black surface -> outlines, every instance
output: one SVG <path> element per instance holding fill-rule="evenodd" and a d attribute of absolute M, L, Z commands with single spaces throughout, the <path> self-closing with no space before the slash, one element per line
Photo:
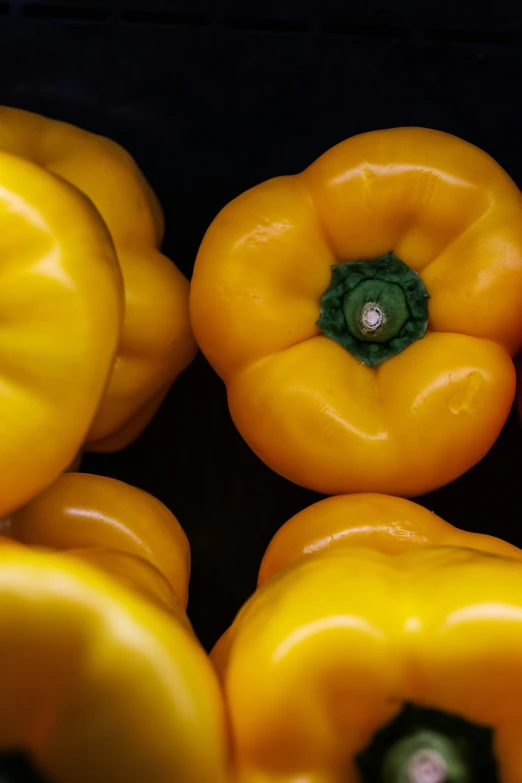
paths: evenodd
<path fill-rule="evenodd" d="M 50 783 L 33 765 L 32 761 L 22 752 L 18 752 L 4 753 L 0 754 L 0 783 Z"/>
<path fill-rule="evenodd" d="M 423 125 L 455 133 L 491 153 L 522 186 L 522 122 L 519 87 L 522 75 L 522 4 L 401 0 L 361 0 L 357 2 L 261 0 L 159 0 L 5 3 L 0 1 L 0 102 L 54 116 L 114 138 L 128 148 L 145 172 L 164 205 L 168 231 L 164 249 L 188 276 L 204 231 L 220 208 L 239 192 L 271 176 L 298 171 L 334 143 L 361 131 L 398 125 Z M 204 644 L 209 648 L 253 589 L 260 558 L 273 533 L 289 516 L 320 497 L 284 481 L 263 465 L 242 441 L 229 419 L 223 385 L 200 356 L 173 388 L 161 412 L 145 434 L 131 447 L 117 455 L 85 457 L 84 469 L 120 478 L 154 493 L 176 513 L 191 539 L 194 560 L 189 614 Z M 522 546 L 522 527 L 518 505 L 522 437 L 513 415 L 495 447 L 481 464 L 448 487 L 419 501 L 459 527 L 496 534 Z"/>

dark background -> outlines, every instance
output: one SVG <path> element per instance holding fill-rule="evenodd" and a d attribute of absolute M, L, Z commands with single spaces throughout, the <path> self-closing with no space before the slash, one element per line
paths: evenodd
<path fill-rule="evenodd" d="M 491 153 L 522 187 L 522 3 L 479 7 L 475 0 L 359 0 L 345 3 L 332 0 L 115 0 L 107 2 L 0 2 L 0 103 L 39 112 L 114 138 L 132 153 L 156 190 L 166 212 L 167 232 L 164 250 L 189 277 L 204 231 L 226 201 L 268 177 L 299 171 L 330 146 L 355 133 L 398 125 L 423 125 L 456 134 Z M 288 517 L 321 497 L 275 475 L 254 456 L 230 423 L 223 384 L 200 355 L 174 386 L 157 418 L 135 444 L 117 455 L 87 455 L 82 469 L 123 479 L 154 494 L 174 511 L 190 537 L 194 562 L 189 613 L 198 634 L 208 649 L 253 589 L 261 556 L 272 535 Z M 496 445 L 479 465 L 448 487 L 417 500 L 461 528 L 496 534 L 522 546 L 519 494 L 522 435 L 513 413 Z"/>

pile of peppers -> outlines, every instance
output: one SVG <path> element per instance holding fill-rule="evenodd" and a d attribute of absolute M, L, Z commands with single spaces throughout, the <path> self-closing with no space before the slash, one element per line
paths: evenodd
<path fill-rule="evenodd" d="M 427 129 L 400 128 L 361 134 L 333 147 L 301 173 L 272 179 L 240 195 L 219 213 L 202 239 L 191 283 L 161 251 L 165 220 L 156 196 L 132 157 L 115 142 L 59 121 L 0 106 L 0 411 L 5 424 L 0 449 L 0 779 L 57 783 L 399 783 L 518 783 L 522 780 L 522 551 L 498 538 L 460 530 L 410 499 L 453 481 L 473 466 L 492 448 L 515 401 L 522 417 L 522 360 L 515 364 L 522 347 L 522 195 L 508 175 L 488 154 L 451 135 Z M 208 655 L 201 645 L 186 613 L 190 572 L 190 542 L 172 511 L 150 494 L 111 478 L 80 472 L 84 451 L 116 452 L 143 432 L 177 377 L 194 359 L 198 346 L 226 384 L 231 417 L 251 449 L 282 477 L 329 496 L 298 513 L 276 531 L 260 564 L 256 590 Z"/>

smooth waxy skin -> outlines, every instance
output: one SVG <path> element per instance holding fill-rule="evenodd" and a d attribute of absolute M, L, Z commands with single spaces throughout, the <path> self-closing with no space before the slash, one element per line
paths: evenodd
<path fill-rule="evenodd" d="M 495 729 L 494 747 L 502 783 L 518 783 L 521 777 L 520 734 L 522 677 L 522 569 L 518 560 L 458 547 L 419 547 L 395 556 L 369 548 L 341 546 L 299 559 L 264 584 L 247 603 L 213 653 L 225 689 L 234 740 L 238 782 L 249 783 L 360 783 L 353 757 L 370 743 L 373 734 L 397 714 L 405 701 L 446 711 Z"/>
<path fill-rule="evenodd" d="M 0 717 L 0 746 L 21 749 L 29 753 L 38 769 L 54 783 L 112 783 L 117 780 L 138 783 L 151 779 L 158 783 L 221 783 L 225 780 L 226 740 L 222 703 L 217 680 L 209 662 L 182 613 L 168 613 L 102 573 L 101 569 L 87 564 L 68 554 L 50 554 L 7 544 L 0 549 L 0 645 L 2 652 L 0 695 L 3 706 Z"/>
<path fill-rule="evenodd" d="M 487 725 L 500 723 L 496 710 L 505 709 L 506 715 L 520 714 L 516 695 L 522 687 L 522 672 L 516 657 L 522 644 L 522 551 L 498 538 L 461 531 L 416 503 L 400 498 L 376 494 L 355 494 L 328 498 L 302 510 L 283 525 L 267 547 L 259 572 L 258 588 L 211 653 L 223 682 L 231 717 L 236 763 L 234 772 L 237 783 L 360 783 L 352 757 L 368 744 L 373 733 L 396 714 L 405 700 L 446 710 Z M 497 748 L 501 759 L 502 783 L 519 783 L 522 766 L 516 755 L 518 723 L 513 716 L 498 735 Z M 510 693 L 506 706 L 499 702 Z"/>
<path fill-rule="evenodd" d="M 194 359 L 196 347 L 190 326 L 188 308 L 189 283 L 176 266 L 159 251 L 164 231 L 163 214 L 153 191 L 129 154 L 113 141 L 87 132 L 70 125 L 27 112 L 0 106 L 0 148 L 24 157 L 48 169 L 73 184 L 90 198 L 101 214 L 111 234 L 123 277 L 125 290 L 125 316 L 116 359 L 109 384 L 87 438 L 87 449 L 109 451 L 123 447 L 140 434 L 154 414 L 174 379 Z M 68 223 L 68 215 L 64 212 L 63 220 Z"/>
<path fill-rule="evenodd" d="M 2 422 L 0 442 L 0 517 L 26 502 L 50 483 L 70 464 L 86 436 L 105 390 L 117 347 L 123 318 L 123 290 L 120 272 L 109 234 L 99 214 L 87 199 L 67 183 L 36 165 L 11 154 L 0 152 L 0 415 Z"/>
<path fill-rule="evenodd" d="M 511 358 L 522 345 L 522 200 L 519 190 L 507 175 L 486 153 L 448 134 L 417 128 L 401 128 L 356 136 L 331 149 L 299 175 L 272 179 L 241 195 L 221 211 L 208 230 L 198 254 L 191 289 L 191 317 L 197 341 L 212 365 L 226 382 L 231 416 L 249 445 L 270 467 L 297 483 L 328 494 L 356 491 L 374 491 L 410 496 L 424 493 L 455 479 L 483 457 L 498 436 L 514 400 L 515 374 Z M 391 250 L 419 274 L 430 295 L 428 334 L 372 370 L 335 342 L 322 335 L 317 325 L 320 298 L 329 285 L 332 264 L 375 258 Z"/>
<path fill-rule="evenodd" d="M 94 549 L 98 554 L 105 550 L 130 555 L 128 559 L 120 558 L 130 567 L 136 557 L 146 561 L 161 573 L 171 586 L 183 608 L 187 606 L 190 569 L 190 552 L 188 540 L 176 517 L 158 500 L 150 494 L 115 479 L 82 473 L 69 473 L 63 475 L 30 503 L 16 511 L 4 525 L 4 531 L 16 540 L 27 545 L 46 547 L 59 550 L 77 550 Z M 143 571 L 143 565 L 138 562 L 137 568 Z"/>
<path fill-rule="evenodd" d="M 0 642 L 1 651 L 0 694 L 6 710 L 0 718 L 0 746 L 25 749 L 53 783 L 80 783 L 153 780 L 162 783 L 225 783 L 228 741 L 219 684 L 185 614 L 191 556 L 186 536 L 173 514 L 153 496 L 116 480 L 93 475 L 68 473 L 26 506 L 2 521 L 0 556 Z"/>
<path fill-rule="evenodd" d="M 389 554 L 398 554 L 423 546 L 452 546 L 469 548 L 522 560 L 522 550 L 496 537 L 468 532 L 457 528 L 422 506 L 406 499 L 372 493 L 356 494 L 328 498 L 311 505 L 289 519 L 275 534 L 265 552 L 258 575 L 258 586 L 262 585 L 276 573 L 305 556 L 328 549 L 357 546 L 368 547 Z"/>

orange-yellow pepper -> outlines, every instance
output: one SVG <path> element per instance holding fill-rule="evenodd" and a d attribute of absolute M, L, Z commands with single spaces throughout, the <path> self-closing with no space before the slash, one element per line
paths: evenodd
<path fill-rule="evenodd" d="M 101 214 L 110 232 L 123 276 L 125 291 L 125 315 L 119 347 L 109 383 L 87 437 L 87 450 L 112 451 L 123 447 L 140 434 L 156 411 L 173 381 L 195 356 L 196 348 L 190 325 L 188 307 L 189 283 L 176 266 L 159 251 L 164 231 L 163 215 L 157 198 L 131 156 L 115 142 L 67 124 L 14 108 L 0 107 L 0 148 L 28 159 L 67 180 L 89 197 Z M 62 218 L 66 226 L 69 222 L 69 217 L 65 211 Z M 99 293 L 95 285 L 91 292 Z"/>
<path fill-rule="evenodd" d="M 1 531 L 20 543 L 62 551 L 73 551 L 79 556 L 92 559 L 113 557 L 144 574 L 148 563 L 150 573 L 156 573 L 158 586 L 165 592 L 165 582 L 169 587 L 171 600 L 186 610 L 190 569 L 190 549 L 186 535 L 175 517 L 166 506 L 150 494 L 115 479 L 82 473 L 66 473 L 30 502 L 2 521 Z"/>
<path fill-rule="evenodd" d="M 517 783 L 521 775 L 520 730 L 522 675 L 522 552 L 497 539 L 462 532 L 409 501 L 378 495 L 355 495 L 327 499 L 297 515 L 280 530 L 269 546 L 260 572 L 259 587 L 212 652 L 228 703 L 235 758 L 231 779 L 238 783 L 427 783 Z"/>
<path fill-rule="evenodd" d="M 327 494 L 369 490 L 413 497 L 453 480 L 481 459 L 499 435 L 515 396 L 515 374 L 512 357 L 522 346 L 522 196 L 513 181 L 485 152 L 449 134 L 421 128 L 397 128 L 358 135 L 333 147 L 298 175 L 274 178 L 242 194 L 222 210 L 206 232 L 197 257 L 191 288 L 191 317 L 196 338 L 208 360 L 226 383 L 231 415 L 241 434 L 260 458 L 287 479 Z"/>
<path fill-rule="evenodd" d="M 185 613 L 189 568 L 188 541 L 174 516 L 154 497 L 117 481 L 85 474 L 64 474 L 47 491 L 3 522 L 3 538 L 0 550 L 0 697 L 4 706 L 0 716 L 0 744 L 4 752 L 22 751 L 36 770 L 53 783 L 111 783 L 115 781 L 167 783 L 225 783 L 227 752 L 226 726 L 219 684 L 209 660 L 197 640 Z"/>
<path fill-rule="evenodd" d="M 418 504 L 401 498 L 373 493 L 356 494 L 330 497 L 311 505 L 292 517 L 277 531 L 266 550 L 259 570 L 258 587 L 276 573 L 306 555 L 344 545 L 368 547 L 389 554 L 396 554 L 426 545 L 464 547 L 506 556 L 522 559 L 522 551 L 501 539 L 489 535 L 467 532 L 455 527 L 437 515 Z"/>
<path fill-rule="evenodd" d="M 0 417 L 0 517 L 5 515 L 34 496 L 67 468 L 85 439 L 105 391 L 119 341 L 123 315 L 123 285 L 111 238 L 101 217 L 90 201 L 67 182 L 33 163 L 2 151 L 0 143 Z"/>

